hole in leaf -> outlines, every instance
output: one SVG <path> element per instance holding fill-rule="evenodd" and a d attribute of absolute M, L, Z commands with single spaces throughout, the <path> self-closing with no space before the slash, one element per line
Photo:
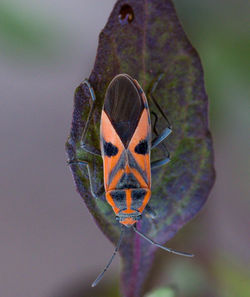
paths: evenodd
<path fill-rule="evenodd" d="M 123 25 L 130 23 L 134 20 L 134 14 L 133 10 L 131 6 L 127 4 L 126 4 L 122 6 L 119 13 L 119 22 Z"/>

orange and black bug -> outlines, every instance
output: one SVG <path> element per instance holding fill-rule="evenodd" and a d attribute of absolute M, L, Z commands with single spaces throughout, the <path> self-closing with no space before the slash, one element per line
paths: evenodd
<path fill-rule="evenodd" d="M 103 275 L 110 265 L 120 246 L 125 228 L 126 227 L 132 227 L 134 231 L 146 240 L 155 245 L 169 252 L 180 255 L 191 257 L 194 255 L 186 253 L 178 252 L 160 245 L 154 242 L 136 228 L 136 222 L 142 218 L 142 214 L 146 211 L 153 216 L 154 212 L 148 205 L 151 195 L 151 169 L 164 165 L 170 161 L 169 154 L 163 159 L 152 162 L 150 160 L 150 155 L 151 149 L 155 147 L 165 139 L 172 131 L 169 123 L 167 120 L 168 126 L 152 141 L 150 113 L 146 96 L 138 82 L 126 74 L 121 74 L 114 77 L 107 89 L 101 116 L 100 129 L 100 152 L 93 148 L 87 147 L 85 140 L 89 122 L 88 120 L 82 135 L 82 148 L 93 154 L 101 155 L 103 161 L 104 185 L 97 193 L 93 189 L 93 182 L 88 164 L 79 160 L 70 161 L 69 163 L 80 163 L 85 164 L 88 168 L 91 189 L 93 196 L 98 197 L 104 188 L 106 200 L 112 207 L 117 219 L 121 225 L 121 233 L 119 241 L 115 250 L 110 260 L 104 270 L 91 285 L 94 286 L 99 282 Z M 91 95 L 93 102 L 95 101 L 95 95 L 93 89 L 87 80 L 83 81 L 87 86 Z M 159 81 L 156 81 L 151 91 L 153 91 Z M 162 112 L 156 101 L 155 103 L 161 113 Z M 90 111 L 89 118 L 91 117 L 92 112 Z M 151 95 L 152 100 L 156 100 Z"/>

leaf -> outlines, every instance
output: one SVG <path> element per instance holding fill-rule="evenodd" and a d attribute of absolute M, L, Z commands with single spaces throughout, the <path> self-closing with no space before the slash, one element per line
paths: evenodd
<path fill-rule="evenodd" d="M 153 291 L 147 294 L 145 297 L 176 297 L 175 291 L 171 288 L 160 288 L 158 289 Z"/>
<path fill-rule="evenodd" d="M 41 20 L 41 17 L 33 15 L 28 9 L 23 12 L 16 2 L 15 6 L 8 2 L 0 2 L 0 48 L 1 54 L 11 55 L 12 59 L 17 57 L 28 57 L 29 62 L 33 58 L 44 58 L 48 59 L 49 57 L 54 56 L 55 39 L 53 27 L 48 21 Z M 58 54 L 58 50 L 56 50 L 57 56 Z"/>
<path fill-rule="evenodd" d="M 105 27 L 100 34 L 97 55 L 94 67 L 89 79 L 96 95 L 96 101 L 87 141 L 97 149 L 99 148 L 99 134 L 100 116 L 106 89 L 109 83 L 117 73 L 127 73 L 139 81 L 146 92 L 161 73 L 163 76 L 154 94 L 159 104 L 172 123 L 173 132 L 165 142 L 171 154 L 171 163 L 157 170 L 152 171 L 152 196 L 150 202 L 151 207 L 155 210 L 157 216 L 154 221 L 146 216 L 136 225 L 138 229 L 156 241 L 162 244 L 166 242 L 201 209 L 206 200 L 214 182 L 213 153 L 211 136 L 208 127 L 208 102 L 204 87 L 203 72 L 198 55 L 188 40 L 177 18 L 172 2 L 168 0 L 157 1 L 149 0 L 118 0 Z M 124 238 L 120 251 L 123 263 L 122 270 L 122 289 L 124 297 L 136 297 L 141 296 L 142 288 L 151 266 L 156 248 L 128 229 Z M 90 95 L 85 85 L 80 84 L 75 93 L 74 108 L 72 126 L 66 149 L 70 160 L 79 159 L 88 161 L 94 174 L 96 184 L 99 185 L 103 182 L 102 159 L 85 152 L 80 146 L 81 135 L 90 109 Z M 83 165 L 72 164 L 71 168 L 77 188 L 98 225 L 111 241 L 116 245 L 120 232 L 120 227 L 110 206 L 106 203 L 105 198 L 95 200 L 90 193 L 88 174 Z M 162 130 L 166 124 L 153 104 L 149 101 L 150 109 L 156 111 L 159 117 L 157 129 Z M 157 159 L 165 152 L 166 148 L 163 144 L 160 148 L 152 151 L 152 159 Z"/>

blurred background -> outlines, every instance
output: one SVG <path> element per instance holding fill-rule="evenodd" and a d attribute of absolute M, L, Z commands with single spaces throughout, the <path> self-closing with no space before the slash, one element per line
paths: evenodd
<path fill-rule="evenodd" d="M 67 167 L 64 145 L 70 129 L 74 90 L 82 80 L 90 74 L 95 58 L 99 32 L 104 26 L 116 0 L 36 0 L 0 0 L 0 11 L 0 190 L 0 296 L 7 297 L 22 296 L 31 297 L 118 297 L 119 256 L 97 289 L 90 289 L 90 285 L 110 257 L 113 247 L 97 227 L 75 188 L 70 171 Z M 250 5 L 247 0 L 212 0 L 208 1 L 192 0 L 174 0 L 178 15 L 191 42 L 200 55 L 204 69 L 207 92 L 210 100 L 210 124 L 214 140 L 217 180 L 212 192 L 205 206 L 195 219 L 182 229 L 168 245 L 180 250 L 192 251 L 197 256 L 191 261 L 158 252 L 154 268 L 154 278 L 149 287 L 170 285 L 178 288 L 178 296 L 195 297 L 250 297 L 250 283 L 249 156 L 249 145 L 250 51 L 249 23 Z"/>

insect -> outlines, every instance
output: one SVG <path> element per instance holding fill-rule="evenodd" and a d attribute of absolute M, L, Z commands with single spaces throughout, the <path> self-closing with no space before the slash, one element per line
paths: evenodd
<path fill-rule="evenodd" d="M 103 160 L 104 186 L 100 190 L 96 192 L 93 186 L 94 182 L 89 166 L 85 161 L 77 160 L 68 161 L 71 164 L 80 163 L 87 166 L 89 175 L 91 191 L 93 196 L 98 197 L 104 188 L 106 200 L 112 208 L 121 226 L 121 233 L 119 241 L 111 258 L 105 268 L 93 283 L 92 286 L 96 286 L 110 265 L 120 247 L 126 227 L 131 228 L 139 235 L 151 243 L 169 252 L 184 256 L 191 257 L 194 255 L 176 251 L 154 242 L 144 234 L 137 230 L 136 223 L 141 219 L 144 212 L 148 212 L 153 218 L 155 214 L 148 204 L 151 197 L 151 169 L 165 165 L 170 161 L 169 154 L 163 159 L 151 162 L 150 157 L 151 150 L 159 145 L 172 132 L 170 124 L 167 119 L 168 126 L 152 141 L 150 113 L 146 96 L 144 92 L 137 81 L 126 74 L 120 74 L 114 77 L 107 88 L 101 115 L 100 128 L 100 152 L 94 148 L 90 148 L 85 142 L 89 123 L 93 110 L 91 109 L 82 135 L 81 142 L 82 148 L 90 153 L 101 156 Z M 96 101 L 94 90 L 86 79 L 83 83 L 88 87 L 93 103 Z M 151 89 L 151 94 L 153 92 L 162 76 L 160 76 Z M 151 96 L 160 112 L 165 116 L 152 95 Z"/>

